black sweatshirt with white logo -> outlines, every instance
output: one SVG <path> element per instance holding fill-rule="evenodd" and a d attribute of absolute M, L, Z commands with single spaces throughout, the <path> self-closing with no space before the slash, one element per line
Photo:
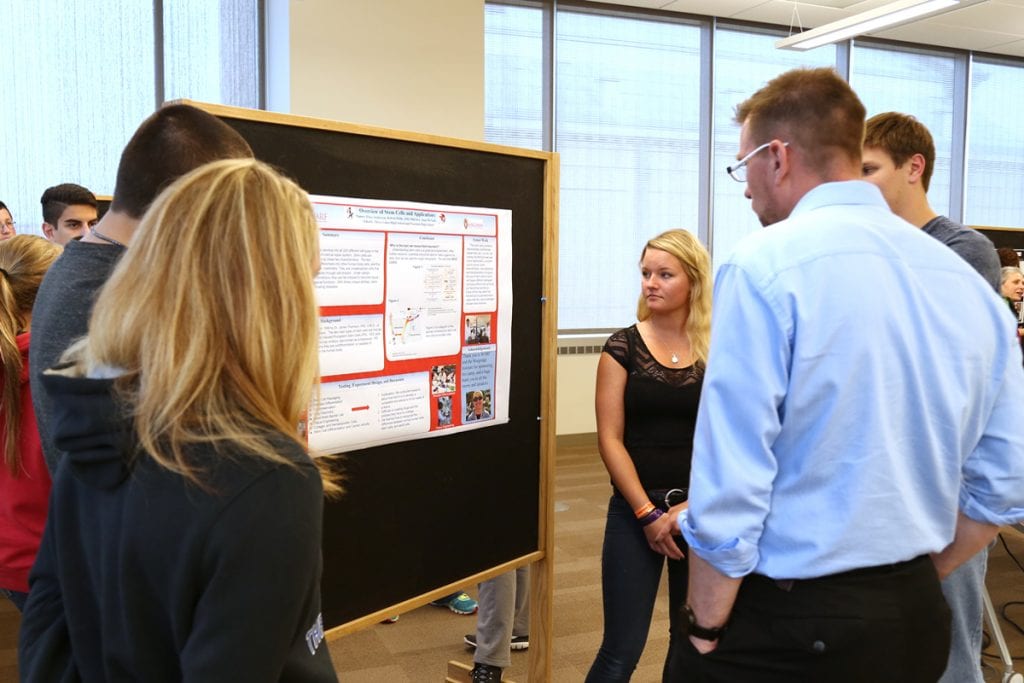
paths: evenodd
<path fill-rule="evenodd" d="M 136 455 L 131 426 L 113 397 L 111 381 L 49 374 L 44 378 L 54 402 L 53 425 L 56 446 L 65 453 L 55 476 L 45 534 L 30 580 L 30 594 L 23 617 L 19 645 L 19 670 L 23 681 L 219 681 L 336 681 L 320 618 L 321 549 L 323 490 L 318 472 L 303 447 L 284 436 L 273 437 L 278 453 L 291 464 L 278 464 L 241 452 L 234 445 L 192 447 L 188 457 L 201 471 L 204 489 L 163 467 L 144 453 Z"/>

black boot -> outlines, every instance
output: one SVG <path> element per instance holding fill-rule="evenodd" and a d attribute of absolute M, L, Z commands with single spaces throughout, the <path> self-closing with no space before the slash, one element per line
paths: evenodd
<path fill-rule="evenodd" d="M 474 667 L 471 672 L 471 679 L 472 683 L 500 683 L 502 670 L 500 667 L 479 663 L 475 663 Z"/>

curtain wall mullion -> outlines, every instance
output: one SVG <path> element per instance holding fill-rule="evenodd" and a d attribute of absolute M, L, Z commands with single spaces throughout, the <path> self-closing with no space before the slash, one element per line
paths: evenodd
<path fill-rule="evenodd" d="M 963 222 L 965 218 L 965 205 L 967 174 L 967 144 L 968 140 L 967 129 L 968 124 L 969 92 L 971 73 L 971 60 L 967 54 L 956 54 L 954 58 L 952 149 L 950 165 L 949 217 L 958 222 Z"/>
<path fill-rule="evenodd" d="M 714 154 L 713 149 L 714 119 L 714 37 L 717 26 L 716 18 L 701 24 L 701 60 L 699 127 L 699 154 L 698 167 L 704 171 L 699 176 L 698 217 L 698 236 L 708 248 L 710 253 L 713 249 L 713 238 Z"/>
<path fill-rule="evenodd" d="M 164 5 L 163 0 L 153 0 L 154 72 L 154 86 L 155 108 L 159 108 L 165 100 L 165 47 L 164 24 Z"/>
<path fill-rule="evenodd" d="M 556 70 L 556 44 L 557 0 L 549 4 L 545 3 L 542 16 L 542 66 L 543 70 L 542 81 L 542 148 L 547 151 L 557 151 L 556 120 L 556 104 L 557 100 L 555 93 L 557 75 Z"/>

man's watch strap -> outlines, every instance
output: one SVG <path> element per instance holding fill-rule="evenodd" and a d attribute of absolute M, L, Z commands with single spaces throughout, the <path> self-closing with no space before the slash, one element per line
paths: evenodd
<path fill-rule="evenodd" d="M 684 610 L 686 617 L 686 625 L 687 635 L 713 642 L 719 640 L 726 628 L 725 626 L 711 628 L 702 626 L 697 623 L 696 616 L 689 604 L 684 604 Z"/>

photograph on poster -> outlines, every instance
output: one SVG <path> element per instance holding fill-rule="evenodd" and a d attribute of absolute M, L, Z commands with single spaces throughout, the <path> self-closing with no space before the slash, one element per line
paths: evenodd
<path fill-rule="evenodd" d="M 512 213 L 506 209 L 336 197 L 311 196 L 321 236 L 321 271 L 315 281 L 320 311 L 320 400 L 309 416 L 309 444 L 322 452 L 339 452 L 508 422 L 512 315 L 511 259 Z"/>
<path fill-rule="evenodd" d="M 473 316 L 467 316 L 465 320 L 465 344 L 471 344 L 490 343 L 490 315 L 475 315 Z"/>
<path fill-rule="evenodd" d="M 492 418 L 490 410 L 490 391 L 486 390 L 476 390 L 466 394 L 467 410 L 465 418 L 466 422 L 481 420 L 488 420 Z"/>
<path fill-rule="evenodd" d="M 431 373 L 431 393 L 435 395 L 453 393 L 456 389 L 456 366 L 453 364 L 446 365 L 434 366 Z"/>
<path fill-rule="evenodd" d="M 437 427 L 446 427 L 452 424 L 452 396 L 441 396 L 437 398 Z"/>

